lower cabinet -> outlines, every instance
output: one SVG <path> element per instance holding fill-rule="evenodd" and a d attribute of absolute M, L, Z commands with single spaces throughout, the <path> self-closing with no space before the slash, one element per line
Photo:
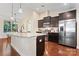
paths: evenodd
<path fill-rule="evenodd" d="M 53 42 L 58 43 L 59 38 L 59 34 L 57 33 L 48 33 L 48 41 L 49 41 Z"/>
<path fill-rule="evenodd" d="M 44 55 L 45 47 L 45 36 L 43 35 L 44 36 L 39 36 L 37 37 L 36 48 L 36 54 L 37 56 L 41 56 Z"/>

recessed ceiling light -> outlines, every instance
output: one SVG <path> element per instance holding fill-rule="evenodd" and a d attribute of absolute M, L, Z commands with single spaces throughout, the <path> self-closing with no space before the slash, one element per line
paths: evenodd
<path fill-rule="evenodd" d="M 36 8 L 36 11 L 39 11 L 39 8 Z"/>
<path fill-rule="evenodd" d="M 67 4 L 68 3 L 64 3 L 65 7 Z"/>

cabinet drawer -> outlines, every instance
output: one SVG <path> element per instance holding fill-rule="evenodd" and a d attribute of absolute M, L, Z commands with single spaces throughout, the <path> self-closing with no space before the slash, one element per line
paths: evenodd
<path fill-rule="evenodd" d="M 38 28 L 43 28 L 43 20 L 38 20 Z"/>

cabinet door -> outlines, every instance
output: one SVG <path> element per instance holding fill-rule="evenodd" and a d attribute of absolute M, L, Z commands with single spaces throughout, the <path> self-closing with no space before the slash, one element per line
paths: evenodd
<path fill-rule="evenodd" d="M 50 23 L 51 21 L 51 16 L 47 16 L 49 17 L 44 17 L 44 23 Z"/>
<path fill-rule="evenodd" d="M 45 46 L 45 36 L 39 36 L 37 37 L 36 48 L 37 48 L 36 51 L 37 56 L 42 56 L 44 54 Z"/>
<path fill-rule="evenodd" d="M 43 21 L 44 19 L 43 27 L 46 27 L 44 28 L 49 27 L 50 27 L 51 19 L 51 17 L 49 15 L 48 17 L 44 17 Z"/>
<path fill-rule="evenodd" d="M 43 28 L 43 20 L 38 20 L 38 28 Z"/>
<path fill-rule="evenodd" d="M 59 39 L 58 41 L 59 37 L 58 35 L 60 34 L 57 33 L 48 33 L 48 41 L 49 41 L 53 42 L 58 43 Z"/>
<path fill-rule="evenodd" d="M 59 16 L 55 16 L 57 17 L 52 17 L 51 20 L 51 26 L 54 27 L 58 27 Z"/>
<path fill-rule="evenodd" d="M 62 13 L 59 14 L 59 19 L 62 20 L 72 19 L 76 19 L 76 10 L 71 10 L 73 11 L 70 11 Z"/>

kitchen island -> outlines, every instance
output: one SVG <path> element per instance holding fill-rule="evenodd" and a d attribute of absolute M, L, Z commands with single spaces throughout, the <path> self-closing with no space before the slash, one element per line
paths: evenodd
<path fill-rule="evenodd" d="M 38 56 L 43 55 L 45 48 L 44 50 L 45 46 L 45 34 L 31 33 L 13 33 L 9 34 L 11 37 L 11 46 L 22 56 Z"/>

